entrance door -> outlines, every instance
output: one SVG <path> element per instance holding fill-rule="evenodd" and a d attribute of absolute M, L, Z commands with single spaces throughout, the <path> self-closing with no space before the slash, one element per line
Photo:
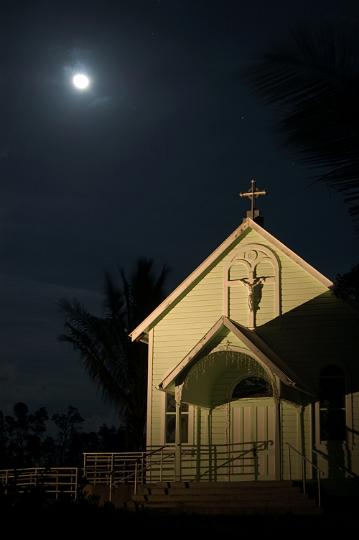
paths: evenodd
<path fill-rule="evenodd" d="M 233 463 L 232 474 L 232 480 L 268 480 L 275 479 L 275 408 L 273 398 L 258 398 L 254 399 L 241 399 L 233 403 L 232 414 L 232 427 L 233 445 L 231 445 L 235 453 L 239 454 L 243 451 L 252 449 L 254 445 L 257 452 L 250 452 L 244 455 Z"/>

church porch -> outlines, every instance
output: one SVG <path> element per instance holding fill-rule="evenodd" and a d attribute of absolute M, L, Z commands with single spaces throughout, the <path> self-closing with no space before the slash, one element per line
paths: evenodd
<path fill-rule="evenodd" d="M 199 355 L 196 360 L 188 369 L 184 369 L 166 388 L 166 417 L 165 421 L 166 441 L 172 442 L 163 452 L 172 456 L 174 467 L 174 479 L 179 480 L 239 481 L 276 480 L 287 477 L 288 459 L 282 460 L 283 446 L 287 441 L 288 434 L 282 432 L 289 419 L 297 425 L 298 408 L 288 402 L 282 403 L 280 394 L 281 382 L 277 375 L 261 362 L 239 347 L 228 347 L 218 347 L 207 354 Z M 292 454 L 291 461 L 291 473 L 294 477 L 298 469 L 298 455 Z M 192 414 L 192 426 L 188 427 L 189 409 Z M 283 410 L 286 414 L 281 418 Z"/>

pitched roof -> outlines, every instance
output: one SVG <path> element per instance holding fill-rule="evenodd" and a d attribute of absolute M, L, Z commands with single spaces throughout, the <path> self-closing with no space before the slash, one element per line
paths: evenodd
<path fill-rule="evenodd" d="M 212 252 L 212 254 L 203 261 L 174 291 L 141 323 L 129 334 L 132 341 L 143 339 L 145 333 L 158 321 L 165 311 L 171 307 L 184 292 L 193 284 L 195 280 L 200 278 L 205 271 L 220 258 L 223 253 L 249 228 L 255 231 L 304 269 L 324 285 L 329 288 L 333 286 L 332 282 L 308 263 L 250 218 L 247 218 L 239 227 L 234 230 L 230 236 Z"/>
<path fill-rule="evenodd" d="M 159 385 L 160 388 L 166 388 L 185 368 L 189 366 L 192 362 L 200 353 L 204 351 L 211 341 L 223 328 L 227 328 L 231 332 L 240 340 L 257 359 L 279 377 L 284 384 L 291 386 L 304 387 L 303 383 L 297 377 L 292 370 L 264 341 L 256 332 L 248 329 L 239 324 L 232 321 L 227 316 L 222 316 L 193 348 L 164 378 Z"/>

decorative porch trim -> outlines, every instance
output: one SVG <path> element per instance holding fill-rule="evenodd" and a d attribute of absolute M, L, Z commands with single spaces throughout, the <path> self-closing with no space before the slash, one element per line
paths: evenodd
<path fill-rule="evenodd" d="M 273 352 L 255 332 L 251 331 L 232 322 L 228 317 L 222 316 L 215 324 L 195 346 L 181 361 L 177 366 L 176 366 L 167 374 L 159 385 L 159 389 L 164 389 L 187 367 L 221 329 L 225 327 L 244 343 L 250 353 L 252 353 L 257 361 L 264 364 L 266 368 L 275 373 L 284 384 L 292 386 L 296 386 L 298 379 L 279 357 Z"/>

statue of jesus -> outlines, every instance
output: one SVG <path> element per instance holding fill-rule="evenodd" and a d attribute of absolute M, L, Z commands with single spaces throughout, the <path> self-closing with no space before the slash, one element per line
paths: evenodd
<path fill-rule="evenodd" d="M 263 284 L 266 278 L 264 277 L 256 277 L 252 276 L 254 277 L 248 279 L 246 278 L 241 279 L 240 281 L 248 290 L 248 305 L 251 312 L 253 312 L 256 306 L 255 305 L 257 299 L 255 298 L 256 294 L 256 290 L 258 286 L 259 285 Z"/>

